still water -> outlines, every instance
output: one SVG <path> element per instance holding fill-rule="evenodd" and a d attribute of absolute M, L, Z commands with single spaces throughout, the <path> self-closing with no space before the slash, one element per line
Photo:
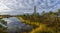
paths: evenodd
<path fill-rule="evenodd" d="M 32 28 L 33 27 L 21 22 L 18 18 L 14 17 L 9 17 L 11 18 L 3 18 L 3 21 L 4 19 L 7 23 L 7 27 L 9 28 L 7 28 L 9 32 L 10 33 L 19 33 L 16 31 L 22 31 L 22 32 L 26 31 L 30 31 Z"/>

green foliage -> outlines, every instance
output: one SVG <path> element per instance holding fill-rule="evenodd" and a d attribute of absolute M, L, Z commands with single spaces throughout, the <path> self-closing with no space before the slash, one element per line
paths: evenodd
<path fill-rule="evenodd" d="M 8 33 L 7 30 L 7 28 L 3 27 L 0 23 L 0 33 Z M 3 20 L 2 19 L 1 17 L 0 22 L 1 23 L 5 25 L 8 25 L 6 24 L 8 23 Z"/>
<path fill-rule="evenodd" d="M 26 14 L 26 15 L 22 15 L 22 18 L 26 20 L 30 20 L 30 22 L 39 22 L 39 23 L 45 24 L 47 28 L 48 27 L 48 28 L 53 28 L 53 29 L 55 32 L 58 30 L 60 32 L 60 9 L 57 12 L 52 12 L 51 10 L 50 12 L 46 12 L 44 10 L 41 15 L 39 13 L 36 13 L 35 14 L 34 13 L 30 15 L 29 14 Z M 44 32 L 41 33 L 44 33 L 45 32 L 45 33 L 48 33 L 44 31 Z M 58 29 L 56 29 L 57 27 Z M 58 16 L 59 16 L 59 17 Z M 36 27 L 36 26 L 35 27 Z M 58 28 L 59 27 L 59 28 Z M 48 31 L 49 32 L 49 31 Z M 51 33 L 51 32 L 50 32 Z"/>

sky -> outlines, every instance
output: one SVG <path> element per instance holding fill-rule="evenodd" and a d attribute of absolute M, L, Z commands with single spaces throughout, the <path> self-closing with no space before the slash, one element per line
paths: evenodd
<path fill-rule="evenodd" d="M 60 10 L 60 0 L 0 0 L 0 15 L 15 15 L 28 13 L 33 13 L 34 11 L 34 6 L 36 6 L 36 8 L 37 12 L 41 13 L 43 11 L 47 12 L 52 11 L 54 12 L 58 10 L 59 8 Z"/>

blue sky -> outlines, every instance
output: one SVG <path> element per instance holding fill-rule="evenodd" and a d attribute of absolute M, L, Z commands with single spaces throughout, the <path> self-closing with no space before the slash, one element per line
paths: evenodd
<path fill-rule="evenodd" d="M 60 9 L 60 0 L 0 0 L 0 13 L 1 15 L 8 14 L 14 15 L 15 13 L 15 15 L 18 14 L 31 13 L 34 11 L 33 9 L 35 5 L 37 8 L 37 12 L 41 13 L 43 11 L 49 12 L 50 11 L 54 11 L 54 12 L 58 10 L 56 9 Z"/>

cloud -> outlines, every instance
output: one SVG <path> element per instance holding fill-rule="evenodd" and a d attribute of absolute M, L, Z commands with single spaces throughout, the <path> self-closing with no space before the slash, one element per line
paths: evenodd
<path fill-rule="evenodd" d="M 33 8 L 36 4 L 37 8 L 37 12 L 46 11 L 55 10 L 56 8 L 56 10 L 60 8 L 60 6 L 57 5 L 60 4 L 60 0 L 0 0 L 0 13 L 3 14 L 13 14 L 11 13 L 16 14 L 30 13 L 33 12 Z"/>
<path fill-rule="evenodd" d="M 13 9 L 8 8 L 8 7 L 1 3 L 0 4 L 0 12 L 7 12 L 5 11 L 9 12 Z"/>

